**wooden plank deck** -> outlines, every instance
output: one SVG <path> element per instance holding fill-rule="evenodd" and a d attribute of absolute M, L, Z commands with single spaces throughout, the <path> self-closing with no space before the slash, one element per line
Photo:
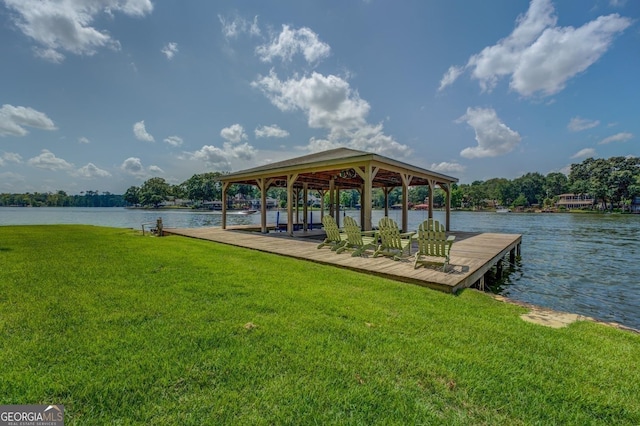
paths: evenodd
<path fill-rule="evenodd" d="M 285 233 L 275 232 L 264 234 L 249 231 L 250 227 L 235 227 L 224 230 L 219 227 L 204 227 L 200 228 L 165 228 L 164 235 L 177 235 L 213 241 L 232 245 L 350 269 L 355 271 L 377 275 L 395 280 L 433 288 L 447 292 L 454 292 L 471 286 L 478 281 L 500 260 L 508 253 L 519 252 L 522 239 L 520 234 L 449 232 L 457 237 L 451 249 L 450 262 L 447 272 L 443 272 L 441 267 L 430 266 L 414 269 L 412 258 L 398 261 L 382 256 L 373 259 L 370 253 L 362 257 L 352 257 L 349 252 L 338 254 L 327 248 L 316 249 L 325 232 L 319 230 L 294 232 L 294 238 Z"/>

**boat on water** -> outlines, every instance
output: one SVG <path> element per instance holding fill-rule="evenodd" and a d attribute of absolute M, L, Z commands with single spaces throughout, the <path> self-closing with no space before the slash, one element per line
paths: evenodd
<path fill-rule="evenodd" d="M 511 213 L 511 210 L 507 208 L 502 207 L 498 207 L 497 209 L 496 207 L 496 213 Z"/>
<path fill-rule="evenodd" d="M 227 210 L 227 215 L 249 215 L 254 214 L 258 212 L 258 210 Z M 222 210 L 212 210 L 211 213 L 216 214 L 222 214 Z"/>

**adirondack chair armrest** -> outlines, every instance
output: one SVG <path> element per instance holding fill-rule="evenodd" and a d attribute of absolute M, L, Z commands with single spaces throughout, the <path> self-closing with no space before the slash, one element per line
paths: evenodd
<path fill-rule="evenodd" d="M 454 236 L 448 236 L 447 241 L 449 243 L 453 243 L 453 241 L 454 241 L 456 237 Z"/>
<path fill-rule="evenodd" d="M 401 233 L 400 236 L 402 238 L 407 238 L 411 239 L 416 233 L 415 231 L 411 231 L 413 232 Z"/>
<path fill-rule="evenodd" d="M 375 237 L 377 235 L 377 231 L 371 230 L 373 231 L 362 231 L 361 234 L 363 236 L 370 236 Z"/>

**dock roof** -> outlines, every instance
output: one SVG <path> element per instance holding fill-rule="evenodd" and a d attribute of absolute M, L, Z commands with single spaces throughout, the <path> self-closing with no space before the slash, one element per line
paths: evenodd
<path fill-rule="evenodd" d="M 286 175 L 297 174 L 296 186 L 301 187 L 305 182 L 309 189 L 328 189 L 330 180 L 334 179 L 335 184 L 345 189 L 352 188 L 359 188 L 363 181 L 359 174 L 355 172 L 355 168 L 362 170 L 369 165 L 377 169 L 373 182 L 373 187 L 391 187 L 402 186 L 403 182 L 402 175 L 410 178 L 409 186 L 428 185 L 430 180 L 437 185 L 446 185 L 457 182 L 457 178 L 428 170 L 399 161 L 377 154 L 346 148 L 338 148 L 330 150 L 311 154 L 248 169 L 224 175 L 219 178 L 222 182 L 244 184 L 254 184 L 257 178 L 273 179 L 272 186 L 286 186 Z"/>

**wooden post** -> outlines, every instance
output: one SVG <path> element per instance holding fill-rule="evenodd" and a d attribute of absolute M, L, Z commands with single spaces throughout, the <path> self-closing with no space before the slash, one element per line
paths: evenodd
<path fill-rule="evenodd" d="M 429 192 L 428 213 L 428 217 L 429 219 L 433 219 L 434 197 L 435 187 L 437 182 L 433 179 L 429 179 L 428 182 Z M 449 230 L 446 227 L 445 230 Z"/>
<path fill-rule="evenodd" d="M 320 198 L 320 219 L 321 223 L 324 216 L 325 207 L 324 202 L 324 197 L 325 191 L 323 190 L 317 190 L 318 194 Z"/>
<path fill-rule="evenodd" d="M 266 195 L 269 184 L 265 178 L 260 177 L 256 181 L 258 187 L 261 192 L 261 206 L 260 210 L 261 218 L 261 232 L 264 234 L 268 233 L 267 227 L 266 214 Z"/>
<path fill-rule="evenodd" d="M 303 183 L 303 230 L 306 232 L 308 229 L 308 183 L 304 182 L 306 183 Z"/>
<path fill-rule="evenodd" d="M 445 190 L 446 196 L 446 204 L 445 211 L 446 209 L 445 218 L 445 229 L 448 233 L 450 230 L 450 224 L 451 202 L 451 184 L 440 184 L 440 187 Z"/>
<path fill-rule="evenodd" d="M 329 182 L 329 213 L 335 220 L 335 194 L 334 190 L 335 184 L 335 179 L 331 178 Z"/>
<path fill-rule="evenodd" d="M 293 213 L 294 191 L 294 184 L 298 177 L 298 174 L 287 175 L 287 233 L 291 236 L 293 236 L 294 227 L 293 226 Z"/>
<path fill-rule="evenodd" d="M 229 186 L 229 182 L 224 182 L 222 186 L 222 192 L 221 196 L 222 200 L 222 229 L 226 229 L 227 209 L 227 191 Z"/>
<path fill-rule="evenodd" d="M 401 173 L 402 183 L 402 232 L 408 232 L 408 189 L 410 185 L 411 181 L 413 177 L 412 175 Z"/>

